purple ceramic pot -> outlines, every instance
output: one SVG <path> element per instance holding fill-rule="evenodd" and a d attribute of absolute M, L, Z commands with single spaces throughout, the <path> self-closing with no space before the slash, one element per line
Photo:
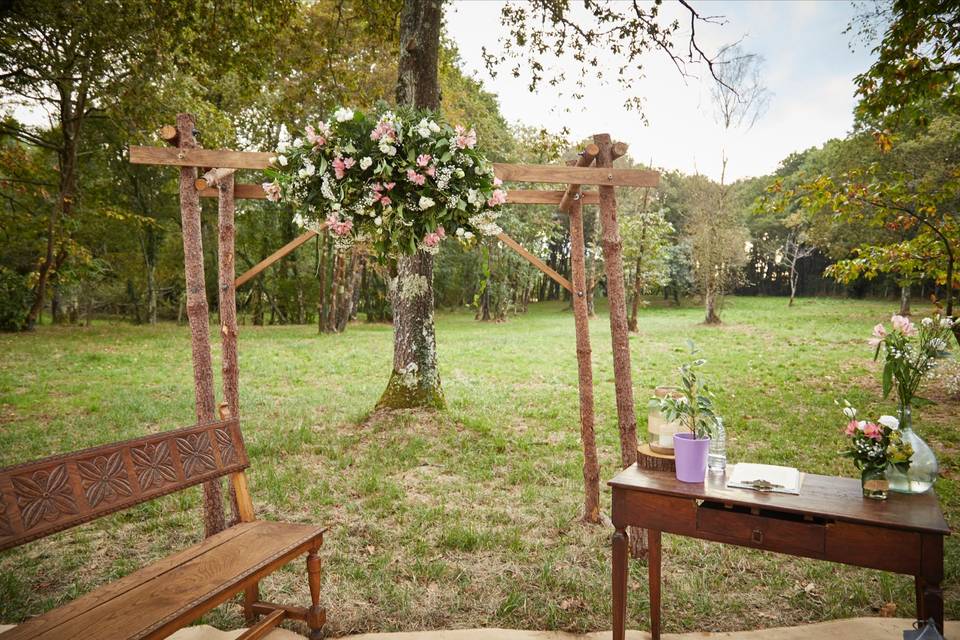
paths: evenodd
<path fill-rule="evenodd" d="M 674 441 L 676 476 L 679 481 L 691 483 L 703 483 L 705 479 L 710 442 L 711 438 L 696 439 L 692 433 L 678 433 L 673 435 Z"/>

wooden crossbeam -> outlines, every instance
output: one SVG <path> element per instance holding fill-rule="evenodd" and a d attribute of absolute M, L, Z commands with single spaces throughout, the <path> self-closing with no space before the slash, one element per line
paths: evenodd
<path fill-rule="evenodd" d="M 520 182 L 535 182 L 577 184 L 591 184 L 607 186 L 656 187 L 659 181 L 659 174 L 655 171 L 631 169 L 621 169 L 590 167 L 510 164 L 494 163 L 496 176 L 505 181 Z"/>
<path fill-rule="evenodd" d="M 658 185 L 659 176 L 657 172 L 647 170 L 588 167 L 564 167 L 548 165 L 530 165 L 494 163 L 495 174 L 502 180 L 516 182 L 536 182 L 566 184 L 591 184 L 609 186 L 655 187 Z M 263 152 L 249 152 L 226 150 L 187 149 L 141 146 L 131 146 L 129 150 L 131 163 L 173 166 L 188 166 L 245 169 L 264 169 L 270 167 L 269 160 L 274 154 Z"/>
<path fill-rule="evenodd" d="M 133 145 L 129 147 L 130 162 L 134 164 L 162 165 L 167 166 L 186 166 L 227 168 L 240 169 L 267 169 L 270 165 L 268 160 L 276 154 L 263 152 L 250 152 L 227 150 L 185 149 Z"/>
<path fill-rule="evenodd" d="M 501 232 L 497 237 L 501 241 L 559 284 L 572 293 L 574 289 L 569 281 L 546 264 L 543 260 L 531 253 L 511 237 L 506 234 Z"/>
<path fill-rule="evenodd" d="M 564 191 L 554 190 L 508 190 L 508 204 L 546 204 L 559 205 L 565 193 Z M 259 184 L 242 184 L 235 184 L 234 195 L 236 199 L 266 199 L 266 194 Z M 585 204 L 596 204 L 600 201 L 596 191 L 581 193 L 581 202 Z M 208 187 L 200 190 L 201 197 L 217 198 L 219 193 L 216 188 Z"/>

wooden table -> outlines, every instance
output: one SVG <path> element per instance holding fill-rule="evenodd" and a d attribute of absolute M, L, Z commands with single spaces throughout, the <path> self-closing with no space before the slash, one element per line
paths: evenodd
<path fill-rule="evenodd" d="M 649 529 L 649 565 L 651 637 L 656 640 L 660 638 L 661 561 L 661 536 L 663 532 L 915 576 L 918 620 L 933 617 L 943 633 L 943 596 L 940 586 L 944 573 L 943 540 L 950 532 L 934 493 L 908 496 L 892 493 L 886 502 L 864 499 L 858 479 L 805 475 L 800 496 L 725 488 L 726 475 L 710 473 L 703 485 L 678 482 L 673 472 L 647 471 L 631 465 L 608 483 L 612 488 L 612 520 L 616 530 L 612 542 L 613 640 L 624 640 L 628 567 L 626 528 L 632 525 Z"/>

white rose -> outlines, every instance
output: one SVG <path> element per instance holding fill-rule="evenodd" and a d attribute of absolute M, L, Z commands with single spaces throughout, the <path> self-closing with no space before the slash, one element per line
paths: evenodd
<path fill-rule="evenodd" d="M 897 430 L 899 427 L 899 421 L 896 417 L 889 415 L 883 415 L 878 419 L 878 423 L 892 430 Z"/>
<path fill-rule="evenodd" d="M 379 227 L 382 223 L 382 217 L 380 216 L 376 216 L 374 220 L 375 225 Z"/>
<path fill-rule="evenodd" d="M 334 117 L 338 122 L 345 122 L 353 119 L 354 115 L 354 110 L 347 108 L 341 108 L 335 110 Z"/>
<path fill-rule="evenodd" d="M 471 240 L 474 236 L 474 233 L 470 232 L 471 231 L 467 231 L 464 233 L 464 237 L 469 240 L 470 238 Z"/>
<path fill-rule="evenodd" d="M 304 143 L 303 139 L 298 137 L 293 142 L 293 146 L 297 148 L 302 147 Z"/>
<path fill-rule="evenodd" d="M 423 196 L 419 200 L 419 207 L 422 209 L 427 209 L 435 205 L 435 201 L 429 197 Z"/>
<path fill-rule="evenodd" d="M 283 142 L 280 142 L 277 148 L 277 152 L 281 154 L 285 153 L 288 149 L 290 145 L 285 141 L 281 141 Z"/>
<path fill-rule="evenodd" d="M 440 131 L 440 126 L 435 122 L 431 120 L 428 124 L 429 130 L 435 133 L 436 133 Z"/>
<path fill-rule="evenodd" d="M 365 157 L 360 160 L 359 164 L 360 168 L 365 170 L 371 166 L 373 161 L 370 157 Z"/>
<path fill-rule="evenodd" d="M 460 237 L 464 236 L 465 231 L 462 227 L 458 227 L 456 231 L 456 236 Z"/>
<path fill-rule="evenodd" d="M 465 173 L 462 169 L 458 168 L 457 168 L 455 172 L 456 177 L 461 178 L 465 177 Z"/>
<path fill-rule="evenodd" d="M 284 167 L 288 165 L 288 160 L 286 156 L 282 155 L 281 155 L 277 157 L 277 160 L 281 166 L 285 166 Z"/>
<path fill-rule="evenodd" d="M 396 148 L 389 144 L 382 141 L 379 147 L 380 151 L 386 155 L 391 157 L 396 155 Z"/>

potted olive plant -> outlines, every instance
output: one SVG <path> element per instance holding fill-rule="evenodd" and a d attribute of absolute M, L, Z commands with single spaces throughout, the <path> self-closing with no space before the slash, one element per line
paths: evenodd
<path fill-rule="evenodd" d="M 668 421 L 677 421 L 688 431 L 674 435 L 676 478 L 682 482 L 700 483 L 704 481 L 711 438 L 722 423 L 721 417 L 716 414 L 713 403 L 713 395 L 701 371 L 706 362 L 704 358 L 696 358 L 680 365 L 679 370 L 681 383 L 674 395 L 657 400 L 661 412 Z M 696 348 L 691 343 L 691 356 L 696 356 Z"/>

